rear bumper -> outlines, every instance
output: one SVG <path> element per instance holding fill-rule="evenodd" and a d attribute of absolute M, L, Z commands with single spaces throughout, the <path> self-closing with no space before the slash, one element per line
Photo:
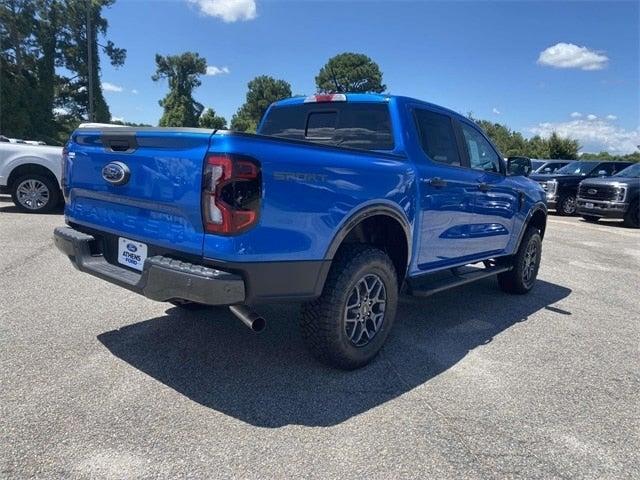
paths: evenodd
<path fill-rule="evenodd" d="M 603 201 L 578 198 L 577 201 L 577 213 L 583 215 L 589 215 L 602 218 L 615 218 L 620 219 L 624 218 L 625 213 L 629 207 L 629 203 L 609 201 Z M 592 204 L 592 206 L 587 207 L 587 204 Z"/>
<path fill-rule="evenodd" d="M 107 262 L 103 255 L 96 253 L 95 237 L 67 227 L 57 227 L 54 232 L 54 241 L 57 248 L 68 257 L 77 269 L 157 301 L 168 301 L 174 299 L 182 299 L 210 305 L 229 305 L 245 303 L 245 285 L 241 276 L 206 266 L 189 263 L 159 255 L 147 258 L 141 274 Z"/>

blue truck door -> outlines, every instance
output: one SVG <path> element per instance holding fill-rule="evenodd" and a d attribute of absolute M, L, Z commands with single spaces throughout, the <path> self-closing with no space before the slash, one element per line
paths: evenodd
<path fill-rule="evenodd" d="M 417 255 L 417 266 L 419 270 L 427 270 L 460 263 L 469 253 L 468 247 L 469 233 L 468 226 L 473 223 L 474 213 L 474 198 L 477 188 L 476 173 L 463 165 L 464 158 L 457 140 L 453 122 L 449 115 L 424 108 L 415 107 L 413 114 L 420 144 L 415 162 L 419 177 L 420 214 Z"/>
<path fill-rule="evenodd" d="M 520 193 L 515 187 L 515 183 L 505 175 L 505 167 L 500 155 L 481 131 L 469 123 L 460 121 L 458 123 L 463 152 L 468 158 L 470 169 L 473 173 L 475 185 L 474 206 L 474 221 L 470 226 L 468 246 L 471 255 L 478 258 L 485 258 L 493 254 L 502 253 L 507 247 L 512 236 L 515 218 L 519 208 L 520 198 Z"/>

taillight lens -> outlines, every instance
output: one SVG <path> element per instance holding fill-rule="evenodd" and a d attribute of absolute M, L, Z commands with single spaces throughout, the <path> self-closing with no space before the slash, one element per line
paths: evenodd
<path fill-rule="evenodd" d="M 211 154 L 206 159 L 203 178 L 202 201 L 203 225 L 205 231 L 210 233 L 225 234 L 235 234 L 243 232 L 258 222 L 261 193 L 261 179 L 259 162 L 246 156 L 223 154 Z"/>

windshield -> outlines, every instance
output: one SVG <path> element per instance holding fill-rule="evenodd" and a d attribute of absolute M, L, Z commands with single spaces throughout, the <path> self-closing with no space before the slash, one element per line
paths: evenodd
<path fill-rule="evenodd" d="M 640 177 L 640 163 L 636 163 L 625 168 L 619 172 L 614 175 L 614 176 L 619 177 L 631 177 L 636 178 Z"/>
<path fill-rule="evenodd" d="M 532 168 L 534 171 L 536 170 L 545 164 L 547 162 L 540 160 L 531 160 Z"/>
<path fill-rule="evenodd" d="M 598 164 L 597 162 L 575 161 L 577 162 L 572 162 L 565 166 L 559 169 L 554 173 L 558 174 L 563 174 L 585 176 L 592 172 Z"/>

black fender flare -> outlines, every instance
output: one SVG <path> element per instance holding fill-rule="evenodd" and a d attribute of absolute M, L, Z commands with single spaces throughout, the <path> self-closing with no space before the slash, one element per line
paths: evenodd
<path fill-rule="evenodd" d="M 545 216 L 545 230 L 546 228 L 546 219 L 548 215 L 548 209 L 545 203 L 540 202 L 535 204 L 529 211 L 525 219 L 521 230 L 518 236 L 517 245 L 515 251 L 517 252 L 520 247 L 521 242 L 524 235 L 533 216 L 536 212 L 541 211 Z M 544 236 L 544 232 L 542 232 L 542 236 Z"/>
<path fill-rule="evenodd" d="M 387 216 L 399 222 L 404 231 L 407 244 L 407 267 L 411 259 L 412 249 L 412 231 L 411 226 L 406 216 L 397 209 L 388 205 L 380 204 L 375 204 L 363 207 L 351 215 L 341 226 L 331 242 L 325 255 L 325 260 L 332 260 L 335 254 L 343 241 L 355 226 L 367 218 L 378 215 Z"/>

